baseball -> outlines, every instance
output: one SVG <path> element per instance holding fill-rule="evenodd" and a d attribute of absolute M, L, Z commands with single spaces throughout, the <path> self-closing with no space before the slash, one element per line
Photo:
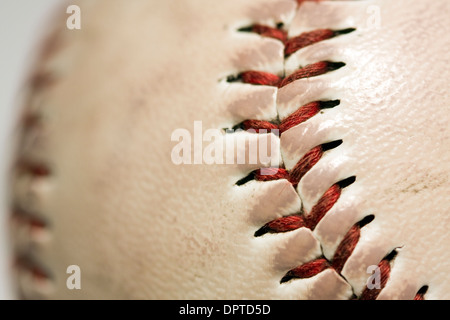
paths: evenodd
<path fill-rule="evenodd" d="M 134 299 L 371 300 L 379 299 L 425 300 L 450 299 L 450 231 L 450 89 L 450 33 L 448 0 L 378 0 L 356 1 L 244 0 L 127 1 L 85 0 L 55 8 L 55 18 L 30 74 L 18 129 L 10 186 L 11 232 L 14 255 L 14 273 L 19 297 L 27 299 Z"/>

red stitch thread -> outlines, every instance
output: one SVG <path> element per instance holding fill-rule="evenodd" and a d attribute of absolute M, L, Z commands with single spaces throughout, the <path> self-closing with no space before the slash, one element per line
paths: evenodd
<path fill-rule="evenodd" d="M 323 154 L 322 147 L 318 146 L 307 153 L 294 167 L 290 172 L 283 168 L 266 168 L 264 174 L 261 174 L 261 170 L 257 170 L 254 176 L 255 180 L 260 181 L 271 181 L 275 180 L 286 179 L 292 184 L 295 189 L 303 176 L 319 161 Z"/>
<path fill-rule="evenodd" d="M 304 67 L 298 70 L 292 74 L 284 78 L 278 76 L 271 73 L 259 71 L 253 71 L 253 70 L 242 72 L 238 77 L 245 83 L 257 85 L 262 85 L 275 86 L 281 88 L 297 80 L 321 75 L 334 70 L 344 65 L 345 64 L 339 63 L 334 63 L 326 61 L 322 61 Z"/>
<path fill-rule="evenodd" d="M 37 266 L 33 265 L 35 266 L 29 266 L 28 269 L 31 273 L 35 281 L 40 281 L 47 280 L 49 277 L 46 272 Z"/>
<path fill-rule="evenodd" d="M 257 237 L 267 233 L 281 233 L 290 231 L 298 229 L 307 226 L 303 218 L 299 215 L 291 215 L 293 216 L 284 217 L 276 219 L 268 223 L 256 232 L 255 231 L 255 236 Z"/>
<path fill-rule="evenodd" d="M 244 83 L 259 85 L 277 86 L 281 82 L 282 78 L 278 76 L 271 73 L 258 71 L 248 71 L 241 73 L 239 77 L 241 78 Z"/>
<path fill-rule="evenodd" d="M 29 216 L 17 216 L 18 221 L 19 221 L 23 224 L 29 225 L 32 229 L 36 230 L 40 230 L 46 228 L 46 223 L 43 221 L 35 217 Z"/>
<path fill-rule="evenodd" d="M 309 32 L 302 33 L 302 34 L 293 38 L 289 39 L 285 42 L 285 56 L 288 56 L 305 47 L 321 41 L 329 39 L 335 36 L 335 34 L 332 30 L 328 29 L 320 29 Z"/>
<path fill-rule="evenodd" d="M 268 233 L 275 233 L 291 231 L 303 227 L 313 230 L 325 215 L 334 205 L 340 197 L 342 188 L 338 182 L 328 189 L 309 213 L 302 215 L 294 215 L 276 219 L 268 223 L 256 232 L 255 237 Z M 362 225 L 360 221 L 351 227 L 339 245 L 330 263 L 323 257 L 304 264 L 291 270 L 282 278 L 281 282 L 286 282 L 293 278 L 310 278 L 329 268 L 333 269 L 340 274 L 346 262 L 353 252 L 360 238 Z M 341 34 L 346 34 L 356 29 L 348 29 L 337 31 L 322 29 L 303 33 L 298 36 L 289 39 L 286 31 L 280 29 L 257 24 L 242 31 L 250 31 L 265 37 L 273 38 L 282 41 L 285 47 L 284 53 L 286 57 L 305 47 Z M 258 71 L 245 71 L 238 76 L 244 83 L 273 86 L 281 88 L 297 80 L 321 75 L 339 68 L 345 65 L 344 63 L 337 63 L 322 61 L 307 66 L 298 70 L 286 77 L 280 77 L 270 73 Z M 269 181 L 281 179 L 287 179 L 295 188 L 301 179 L 322 157 L 324 150 L 322 146 L 317 146 L 308 152 L 289 173 L 285 168 L 268 168 L 264 175 L 258 169 L 254 174 L 254 178 L 259 181 Z M 316 115 L 321 109 L 321 102 L 313 102 L 302 107 L 282 121 L 278 125 L 268 121 L 258 120 L 247 120 L 242 123 L 242 127 L 246 130 L 253 129 L 258 133 L 263 129 L 267 130 L 280 129 L 280 134 Z M 389 278 L 391 269 L 390 262 L 393 258 L 392 253 L 382 260 L 378 266 L 380 270 L 381 280 L 380 288 L 369 289 L 366 287 L 361 296 L 360 300 L 375 300 L 385 286 Z M 414 300 L 423 300 L 428 287 L 424 286 L 416 295 Z M 296 0 L 299 6 L 307 0 Z M 322 0 L 313 0 L 317 2 Z"/>
<path fill-rule="evenodd" d="M 296 111 L 285 119 L 278 125 L 275 124 L 268 121 L 260 120 L 247 120 L 242 123 L 242 126 L 244 130 L 254 129 L 257 132 L 262 129 L 268 130 L 275 129 L 279 129 L 280 134 L 299 124 L 304 122 L 311 118 L 315 115 L 320 112 L 320 102 L 312 102 L 308 104 L 301 107 Z"/>
<path fill-rule="evenodd" d="M 265 168 L 264 171 L 265 169 L 264 175 L 261 170 L 261 169 L 256 171 L 254 176 L 255 180 L 260 181 L 271 181 L 283 179 L 288 179 L 286 180 L 290 181 L 290 177 L 289 173 L 286 169 L 282 168 Z"/>
<path fill-rule="evenodd" d="M 41 281 L 46 280 L 50 278 L 49 274 L 41 268 L 35 263 L 29 259 L 25 257 L 20 257 L 16 259 L 15 263 L 14 263 L 16 268 L 27 270 L 30 272 L 35 281 Z"/>
<path fill-rule="evenodd" d="M 334 269 L 338 274 L 340 274 L 346 262 L 354 250 L 360 238 L 361 222 L 357 222 L 348 232 L 338 247 L 331 261 L 331 263 L 323 257 L 319 260 L 326 260 L 330 268 Z M 313 276 L 323 271 L 323 269 L 311 268 L 311 264 L 307 263 L 295 269 L 301 268 L 301 270 L 308 270 L 310 276 Z M 291 278 L 296 278 L 295 273 L 288 272 Z"/>
<path fill-rule="evenodd" d="M 305 32 L 299 35 L 292 38 L 288 38 L 287 32 L 281 29 L 258 24 L 256 24 L 250 27 L 239 29 L 239 31 L 243 31 L 252 32 L 258 34 L 262 36 L 272 38 L 281 41 L 284 45 L 285 49 L 284 50 L 285 57 L 287 57 L 299 50 L 303 48 L 311 45 L 334 37 L 339 35 L 348 33 L 356 30 L 353 28 L 335 31 L 328 29 L 321 29 Z"/>
<path fill-rule="evenodd" d="M 389 278 L 391 269 L 390 262 L 388 259 L 383 259 L 378 265 L 380 272 L 380 288 L 374 288 L 370 289 L 366 286 L 362 293 L 360 297 L 360 300 L 376 300 L 381 291 L 386 285 Z"/>
<path fill-rule="evenodd" d="M 315 115 L 320 112 L 320 102 L 312 102 L 303 106 L 296 111 L 281 122 L 279 126 L 280 134 L 295 126 L 307 120 Z"/>
<path fill-rule="evenodd" d="M 321 75 L 333 70 L 334 70 L 333 64 L 327 61 L 322 61 L 307 66 L 298 70 L 292 74 L 282 80 L 278 85 L 279 89 L 297 80 Z"/>
<path fill-rule="evenodd" d="M 273 129 L 279 129 L 279 126 L 268 121 L 260 120 L 247 120 L 242 123 L 242 127 L 244 130 L 248 130 L 252 129 L 256 131 L 254 132 L 260 133 L 260 130 L 267 130 L 267 132 Z"/>
<path fill-rule="evenodd" d="M 21 160 L 23 161 L 19 161 L 17 166 L 18 166 L 19 171 L 23 171 L 32 176 L 39 177 L 45 177 L 50 175 L 50 170 L 46 165 L 39 163 L 29 162 L 25 161 Z"/>
<path fill-rule="evenodd" d="M 38 217 L 37 217 L 33 214 L 22 209 L 17 206 L 16 205 L 13 209 L 12 218 L 15 219 L 20 222 L 20 223 L 29 225 L 31 228 L 36 229 L 42 229 L 47 227 L 47 223 L 42 219 Z"/>
<path fill-rule="evenodd" d="M 421 301 L 425 300 L 424 295 L 425 294 L 417 293 L 415 297 L 414 296 L 414 300 Z"/>
<path fill-rule="evenodd" d="M 33 90 L 37 91 L 41 90 L 46 87 L 53 85 L 56 81 L 54 74 L 43 72 L 38 72 L 31 77 L 29 81 L 30 81 L 30 86 Z"/>
<path fill-rule="evenodd" d="M 319 161 L 323 154 L 322 146 L 317 146 L 307 153 L 293 168 L 290 173 L 290 180 L 292 184 L 296 187 L 303 176 Z"/>
<path fill-rule="evenodd" d="M 265 225 L 255 233 L 256 237 L 267 233 L 274 233 L 291 231 L 302 227 L 306 227 L 313 230 L 331 207 L 336 203 L 339 198 L 341 193 L 341 189 L 339 185 L 335 184 L 327 190 L 310 212 L 304 215 L 305 216 L 296 215 L 279 218 L 270 222 Z M 284 169 L 279 170 L 286 175 L 288 174 Z M 289 179 L 287 176 L 279 179 Z M 341 250 L 347 249 L 346 247 Z M 273 175 L 267 177 L 273 177 Z"/>
<path fill-rule="evenodd" d="M 323 196 L 322 196 L 318 202 L 312 209 L 310 213 L 305 216 L 305 219 L 309 228 L 313 230 L 325 215 L 327 211 L 329 211 L 339 198 L 341 194 L 341 189 L 337 183 L 327 190 Z"/>
<path fill-rule="evenodd" d="M 37 127 L 41 122 L 41 117 L 35 113 L 28 112 L 24 114 L 22 118 L 22 123 L 24 130 L 28 130 Z"/>
<path fill-rule="evenodd" d="M 414 298 L 414 300 L 425 300 L 425 295 L 428 289 L 428 286 L 425 286 L 421 288 L 417 293 Z"/>
<path fill-rule="evenodd" d="M 329 210 L 334 206 L 341 194 L 341 188 L 339 184 L 335 184 L 327 190 L 310 212 L 303 216 L 295 215 L 284 217 L 271 221 L 254 233 L 256 237 L 267 233 L 274 233 L 291 231 L 302 227 L 306 227 L 313 230 Z M 290 270 L 282 280 L 284 282 L 294 278 L 309 278 L 319 273 L 328 268 L 333 267 L 339 274 L 359 239 L 359 226 L 354 226 L 347 234 L 336 252 L 332 265 L 325 259 L 318 259 Z M 255 179 L 259 181 L 269 181 L 281 179 L 287 179 L 295 188 L 303 176 L 319 161 L 323 154 L 323 150 L 322 146 L 317 146 L 308 152 L 294 167 L 290 172 L 283 168 L 268 168 L 264 175 L 258 169 L 255 173 Z M 317 114 L 320 110 L 320 102 L 312 102 L 300 108 L 281 122 L 278 126 L 268 121 L 254 120 L 248 120 L 243 122 L 244 129 L 254 129 L 258 132 L 262 129 L 269 130 L 279 128 L 281 133 L 307 120 Z M 269 80 L 275 82 L 280 81 L 278 86 L 281 87 L 301 78 L 319 75 L 334 69 L 333 63 L 327 62 L 320 62 L 301 69 L 290 76 L 281 80 L 274 78 L 270 78 L 267 73 L 253 72 L 245 76 L 240 75 L 244 82 L 249 81 L 260 84 L 267 84 Z"/>
<path fill-rule="evenodd" d="M 253 27 L 240 29 L 242 31 L 249 31 L 260 35 L 264 37 L 267 37 L 279 40 L 284 44 L 285 48 L 285 55 L 286 57 L 305 47 L 324 40 L 330 39 L 338 34 L 333 31 L 329 29 L 321 29 L 303 33 L 298 36 L 289 39 L 286 31 L 276 28 L 258 24 L 251 26 Z"/>
<path fill-rule="evenodd" d="M 276 39 L 282 41 L 284 44 L 287 40 L 287 32 L 283 30 L 277 29 L 279 28 L 274 28 L 258 24 L 251 26 L 251 31 L 265 37 L 268 37 Z"/>
<path fill-rule="evenodd" d="M 344 265 L 354 250 L 359 240 L 360 236 L 360 228 L 359 224 L 355 224 L 348 232 L 342 241 L 339 245 L 333 257 L 332 262 L 332 267 L 340 274 L 343 269 Z"/>
<path fill-rule="evenodd" d="M 281 282 L 285 282 L 290 280 L 294 278 L 303 279 L 312 277 L 316 275 L 329 268 L 330 268 L 330 264 L 325 258 L 320 258 L 313 261 L 309 262 L 289 271 L 282 279 Z"/>

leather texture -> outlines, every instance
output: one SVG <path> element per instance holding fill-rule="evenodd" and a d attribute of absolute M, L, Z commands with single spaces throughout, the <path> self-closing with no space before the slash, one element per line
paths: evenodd
<path fill-rule="evenodd" d="M 16 172 L 12 180 L 12 202 L 48 222 L 45 230 L 30 232 L 30 226 L 18 223 L 14 226 L 15 250 L 50 272 L 50 279 L 38 279 L 26 268 L 17 269 L 21 293 L 27 298 L 70 299 L 348 299 L 361 293 L 370 275 L 366 270 L 398 247 L 389 280 L 379 299 L 412 299 L 421 287 L 428 284 L 427 299 L 449 299 L 450 239 L 448 228 L 450 209 L 450 95 L 448 85 L 450 74 L 449 0 L 307 1 L 298 8 L 294 0 L 162 1 L 80 1 L 83 29 L 72 31 L 65 28 L 66 15 L 60 17 L 33 74 L 50 76 L 54 82 L 30 89 L 24 112 L 38 114 L 41 120 L 39 127 L 22 131 L 17 157 L 48 164 L 52 175 L 38 178 Z M 316 100 L 340 100 L 340 104 L 287 131 L 282 136 L 242 134 L 224 135 L 222 139 L 272 141 L 276 150 L 269 156 L 291 169 L 306 152 L 320 144 L 341 139 L 343 145 L 327 152 L 294 189 L 286 180 L 267 182 L 251 181 L 239 187 L 236 182 L 267 163 L 259 158 L 256 164 L 173 164 L 171 134 L 179 128 L 194 132 L 194 121 L 202 121 L 202 130 L 230 128 L 247 119 L 271 120 L 288 116 L 300 106 Z M 341 197 L 313 232 L 305 227 L 291 232 L 254 237 L 254 232 L 270 220 L 311 208 L 332 184 L 354 175 L 357 182 L 344 189 Z M 279 283 L 288 270 L 321 256 L 331 257 L 349 228 L 367 215 L 375 215 L 375 220 L 363 228 L 360 240 L 340 275 L 329 269 L 312 278 Z M 284 59 L 281 42 L 237 30 L 255 23 L 273 25 L 283 21 L 291 36 L 321 28 L 339 29 L 356 28 L 354 32 L 311 45 Z M 345 62 L 344 68 L 317 77 L 298 80 L 280 89 L 225 81 L 227 77 L 252 69 L 288 75 L 300 67 L 320 61 Z M 82 290 L 67 290 L 67 266 L 75 264 L 81 267 Z M 236 151 L 248 156 L 253 152 L 245 148 Z"/>

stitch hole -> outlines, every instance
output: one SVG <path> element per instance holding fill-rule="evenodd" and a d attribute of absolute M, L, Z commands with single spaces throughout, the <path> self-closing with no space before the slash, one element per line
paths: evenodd
<path fill-rule="evenodd" d="M 389 262 L 391 262 L 395 259 L 398 254 L 397 248 L 394 249 L 382 259 L 385 260 Z"/>
<path fill-rule="evenodd" d="M 237 29 L 238 32 L 249 32 L 253 33 L 256 32 L 255 29 L 256 26 L 261 26 L 263 25 L 258 24 L 255 24 L 251 25 Z M 275 27 L 264 26 L 264 27 L 268 28 L 281 30 L 284 26 L 284 23 L 280 22 L 278 23 L 277 23 Z"/>
<path fill-rule="evenodd" d="M 238 29 L 238 32 L 253 32 L 253 26 L 246 26 L 248 27 L 243 27 Z"/>
<path fill-rule="evenodd" d="M 328 62 L 328 68 L 327 68 L 329 72 L 337 70 L 345 66 L 346 64 L 343 62 Z"/>
<path fill-rule="evenodd" d="M 241 186 L 253 180 L 254 180 L 254 172 L 252 172 L 245 177 L 239 180 L 235 183 L 237 186 Z"/>
<path fill-rule="evenodd" d="M 226 78 L 226 80 L 227 82 L 232 83 L 238 82 L 242 82 L 242 77 L 241 79 L 240 75 L 231 75 Z"/>
<path fill-rule="evenodd" d="M 292 183 L 292 182 L 290 178 L 289 173 L 285 168 L 269 167 L 268 168 L 264 168 L 253 171 L 247 176 L 235 183 L 239 186 L 244 184 L 252 180 L 257 180 L 263 182 L 271 181 L 275 180 L 286 179 L 290 182 Z"/>
<path fill-rule="evenodd" d="M 365 217 L 358 223 L 359 228 L 362 228 L 373 221 L 375 218 L 375 216 L 373 215 L 369 215 Z"/>
<path fill-rule="evenodd" d="M 338 140 L 334 141 L 327 143 L 321 145 L 322 149 L 323 152 L 334 149 L 340 146 L 343 142 L 343 140 Z"/>
<path fill-rule="evenodd" d="M 228 76 L 226 81 L 229 83 L 242 83 L 255 85 L 278 86 L 282 79 L 280 76 L 267 72 L 250 70 L 239 73 L 238 75 L 232 75 Z"/>
<path fill-rule="evenodd" d="M 424 297 L 427 292 L 429 288 L 429 287 L 430 286 L 426 285 L 422 287 L 421 287 L 417 293 L 414 299 L 415 300 L 425 300 Z"/>
<path fill-rule="evenodd" d="M 238 32 L 254 33 L 259 35 L 263 37 L 272 38 L 280 41 L 284 44 L 287 40 L 287 32 L 281 28 L 283 28 L 283 23 L 278 23 L 277 22 L 276 27 L 267 26 L 267 25 L 256 24 L 249 26 L 243 27 L 238 29 Z"/>
<path fill-rule="evenodd" d="M 294 279 L 306 279 L 315 276 L 325 270 L 331 267 L 329 261 L 323 257 L 317 259 L 304 264 L 289 271 L 283 277 L 280 281 L 280 285 Z"/>
<path fill-rule="evenodd" d="M 351 33 L 357 30 L 355 29 L 357 28 L 349 28 L 345 29 L 337 30 L 333 31 L 335 36 L 337 36 Z"/>
<path fill-rule="evenodd" d="M 340 181 L 337 183 L 340 188 L 343 189 L 349 186 L 355 182 L 356 180 L 356 176 L 352 176 L 350 177 Z"/>
<path fill-rule="evenodd" d="M 339 105 L 340 105 L 341 101 L 339 100 L 330 100 L 328 101 L 319 101 L 319 107 L 321 110 L 326 109 L 330 109 L 335 107 Z"/>
<path fill-rule="evenodd" d="M 285 216 L 271 221 L 259 229 L 254 233 L 254 237 L 259 237 L 268 233 L 282 233 L 292 231 L 306 226 L 304 219 L 301 215 L 297 214 L 292 214 L 294 215 Z"/>
<path fill-rule="evenodd" d="M 279 130 L 279 121 L 275 120 L 268 121 L 262 120 L 246 120 L 232 127 L 232 132 L 239 130 L 245 131 L 249 133 L 261 133 L 260 130 L 267 130 L 262 132 L 266 133 L 269 133 L 273 131 L 271 130 Z"/>

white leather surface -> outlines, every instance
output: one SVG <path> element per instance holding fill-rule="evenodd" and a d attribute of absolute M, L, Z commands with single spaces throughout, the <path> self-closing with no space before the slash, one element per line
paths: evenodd
<path fill-rule="evenodd" d="M 26 296 L 47 298 L 254 299 L 347 299 L 361 291 L 368 276 L 366 266 L 376 264 L 395 247 L 401 248 L 392 270 L 391 279 L 379 298 L 412 298 L 423 285 L 429 285 L 428 298 L 448 298 L 450 259 L 446 246 L 450 241 L 448 232 L 450 148 L 448 79 L 450 74 L 447 52 L 450 48 L 445 12 L 450 11 L 448 0 L 419 1 L 385 0 L 305 3 L 299 11 L 291 0 L 268 1 L 236 0 L 213 3 L 207 0 L 171 2 L 165 1 L 98 1 L 82 1 L 83 28 L 75 32 L 64 29 L 65 19 L 58 22 L 57 49 L 42 59 L 36 72 L 51 72 L 57 79 L 56 84 L 31 93 L 29 108 L 43 116 L 43 126 L 29 145 L 20 147 L 20 156 L 49 163 L 53 175 L 40 181 L 21 175 L 15 180 L 15 201 L 51 222 L 46 234 L 32 235 L 16 249 L 30 254 L 54 275 L 49 282 L 35 282 L 24 269 L 19 277 Z M 247 118 L 268 119 L 287 116 L 302 104 L 323 99 L 341 100 L 341 104 L 287 131 L 278 142 L 286 168 L 291 168 L 308 150 L 322 143 L 342 138 L 343 145 L 326 153 L 317 165 L 302 179 L 296 192 L 287 181 L 255 182 L 236 187 L 236 182 L 261 165 L 174 165 L 171 161 L 171 133 L 180 127 L 193 131 L 193 122 L 201 119 L 204 128 L 230 128 Z M 237 33 L 236 29 L 255 23 L 273 24 L 287 20 L 291 35 L 318 28 L 358 28 L 355 32 L 304 48 L 285 61 L 288 74 L 300 65 L 326 60 L 346 62 L 345 67 L 325 75 L 297 81 L 279 90 L 223 81 L 228 76 L 253 68 L 283 74 L 282 46 L 276 41 L 251 34 Z M 253 233 L 269 220 L 310 208 L 332 184 L 354 174 L 358 180 L 343 191 L 341 198 L 313 232 L 303 228 L 292 232 L 253 237 Z M 376 218 L 363 229 L 361 239 L 343 271 L 345 279 L 330 269 L 313 278 L 280 284 L 280 279 L 291 269 L 324 254 L 329 258 L 349 228 L 370 213 Z M 82 289 L 73 291 L 66 289 L 66 268 L 75 263 L 82 269 Z M 367 8 L 374 5 L 381 9 L 380 28 L 367 28 Z M 258 135 L 252 139 L 268 139 L 268 135 Z"/>

